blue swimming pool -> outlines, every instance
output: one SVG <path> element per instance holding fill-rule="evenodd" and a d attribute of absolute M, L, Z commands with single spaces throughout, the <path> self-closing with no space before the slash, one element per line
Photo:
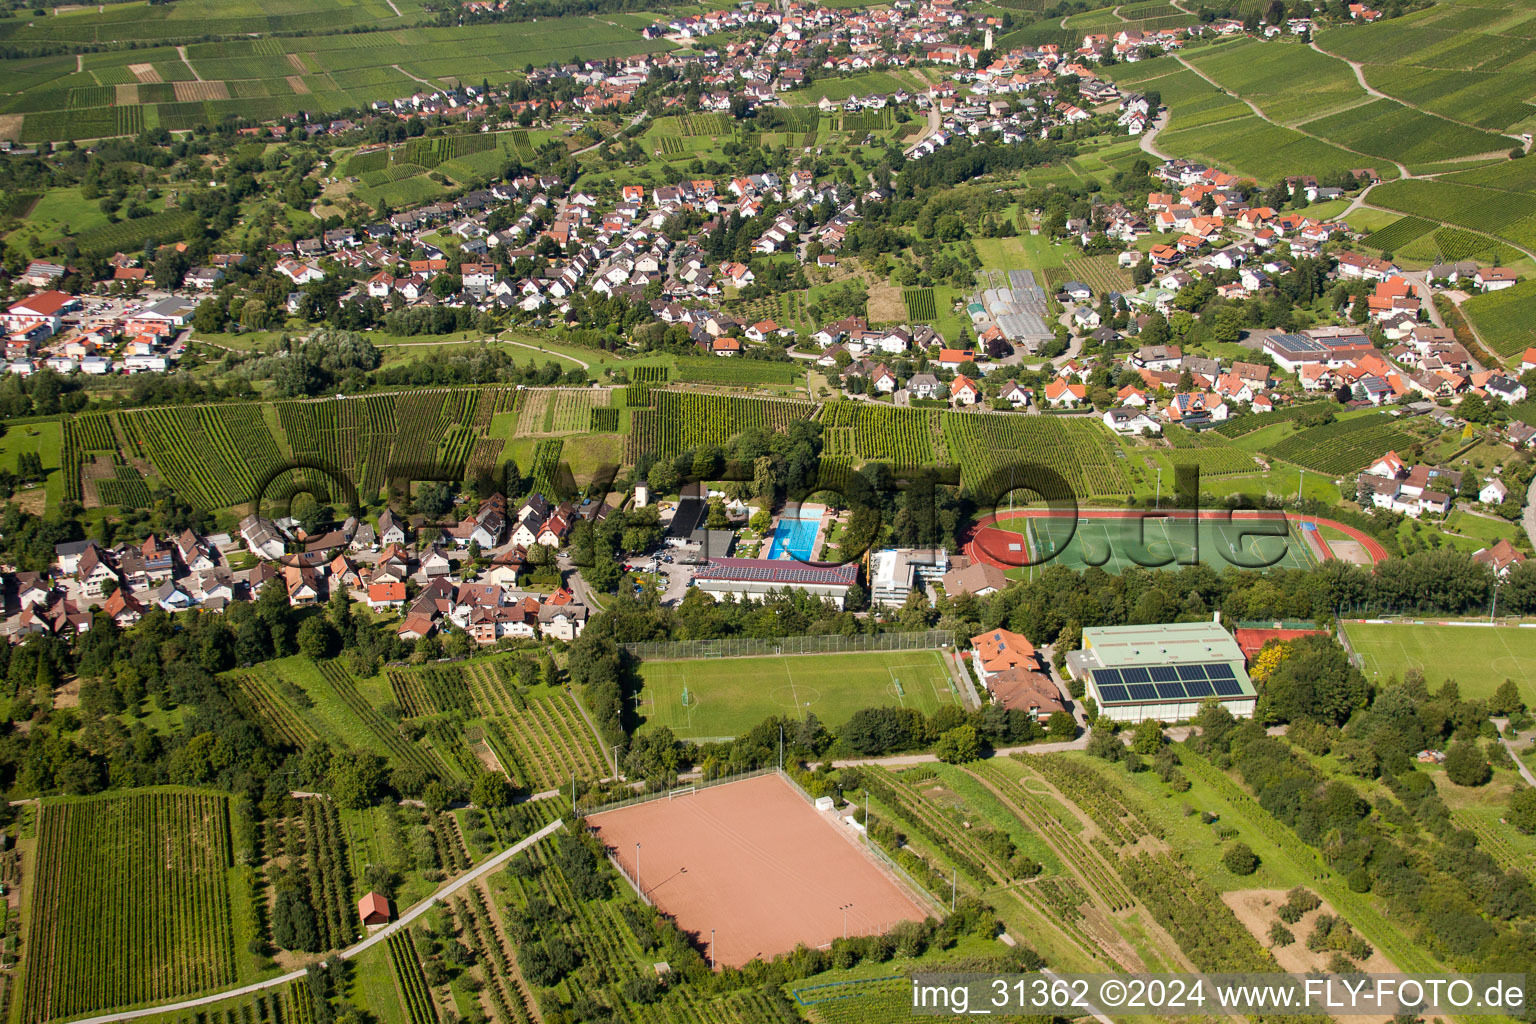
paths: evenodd
<path fill-rule="evenodd" d="M 815 541 L 819 530 L 820 518 L 819 512 L 814 518 L 789 519 L 781 518 L 774 529 L 768 556 L 769 559 L 778 559 L 787 554 L 804 562 L 813 559 Z"/>

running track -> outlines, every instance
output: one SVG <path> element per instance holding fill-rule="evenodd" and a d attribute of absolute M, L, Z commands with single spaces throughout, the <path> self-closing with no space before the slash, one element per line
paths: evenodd
<path fill-rule="evenodd" d="M 1066 517 L 1061 510 L 1041 509 L 1000 510 L 988 517 L 986 521 L 971 528 L 963 546 L 965 554 L 974 562 L 982 562 L 1004 570 L 1015 568 L 983 552 L 977 543 L 977 536 L 995 522 L 1014 519 L 1060 517 Z M 1291 513 L 1283 513 L 1290 523 L 1310 522 L 1336 529 L 1361 544 L 1374 564 L 1388 559 L 1388 552 L 1378 541 L 1358 529 L 1336 521 Z M 1098 509 L 1078 509 L 1074 515 L 1080 519 L 1130 519 L 1153 514 L 1150 510 Z M 1276 513 L 1267 511 L 1237 510 L 1230 513 L 1231 519 L 1273 519 Z M 1155 514 L 1172 518 L 1193 518 L 1197 513 L 1190 510 L 1163 510 Z M 1226 511 L 1204 511 L 1197 514 L 1203 519 L 1218 519 L 1228 517 Z"/>

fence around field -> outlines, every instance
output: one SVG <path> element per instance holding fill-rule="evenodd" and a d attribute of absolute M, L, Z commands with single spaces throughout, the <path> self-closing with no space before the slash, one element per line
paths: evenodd
<path fill-rule="evenodd" d="M 675 788 L 670 787 L 667 789 L 601 803 L 581 805 L 576 812 L 577 816 L 585 816 L 670 798 Z M 719 777 L 714 779 L 694 781 L 681 788 L 705 789 L 758 777 L 776 772 L 778 768 L 774 766 Z"/>
<path fill-rule="evenodd" d="M 843 636 L 838 634 L 793 636 L 774 638 L 736 637 L 708 640 L 639 642 L 620 645 L 625 653 L 643 660 L 671 661 L 710 658 L 774 656 L 779 655 L 845 653 L 933 649 L 955 645 L 955 633 L 945 630 L 920 631 Z"/>

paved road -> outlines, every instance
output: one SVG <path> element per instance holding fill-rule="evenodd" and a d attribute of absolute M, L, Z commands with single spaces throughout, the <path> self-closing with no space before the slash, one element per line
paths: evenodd
<path fill-rule="evenodd" d="M 1526 504 L 1522 516 L 1522 523 L 1529 539 L 1536 545 L 1536 478 L 1533 479 L 1528 489 Z"/>
<path fill-rule="evenodd" d="M 1169 155 L 1156 147 L 1153 140 L 1167 126 L 1171 112 L 1164 109 L 1143 132 L 1139 140 L 1141 150 L 1159 159 L 1165 160 L 1172 159 Z"/>
<path fill-rule="evenodd" d="M 917 146 L 929 137 L 939 131 L 941 123 L 939 109 L 931 104 L 927 113 L 927 122 L 924 128 L 908 147 L 904 151 L 904 155 L 910 156 Z"/>
<path fill-rule="evenodd" d="M 1519 756 L 1514 746 L 1505 735 L 1508 722 L 1508 718 L 1494 718 L 1493 721 L 1498 730 L 1500 740 L 1514 761 L 1519 772 L 1528 785 L 1536 789 L 1536 776 Z"/>
<path fill-rule="evenodd" d="M 407 911 L 395 921 L 335 955 L 340 959 L 349 959 L 359 955 L 413 922 L 432 907 L 461 889 L 500 867 L 518 853 L 563 827 L 563 819 L 558 819 L 440 888 L 432 895 Z M 285 985 L 304 977 L 307 969 L 300 969 L 277 977 L 197 998 L 75 1020 L 71 1024 L 99 1024 L 189 1010 Z"/>

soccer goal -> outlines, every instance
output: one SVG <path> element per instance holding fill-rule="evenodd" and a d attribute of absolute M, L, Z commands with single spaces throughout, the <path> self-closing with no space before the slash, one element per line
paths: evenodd
<path fill-rule="evenodd" d="M 681 787 L 670 790 L 667 795 L 668 802 L 676 798 L 692 794 L 696 792 L 696 786 L 690 784 L 689 786 Z"/>

